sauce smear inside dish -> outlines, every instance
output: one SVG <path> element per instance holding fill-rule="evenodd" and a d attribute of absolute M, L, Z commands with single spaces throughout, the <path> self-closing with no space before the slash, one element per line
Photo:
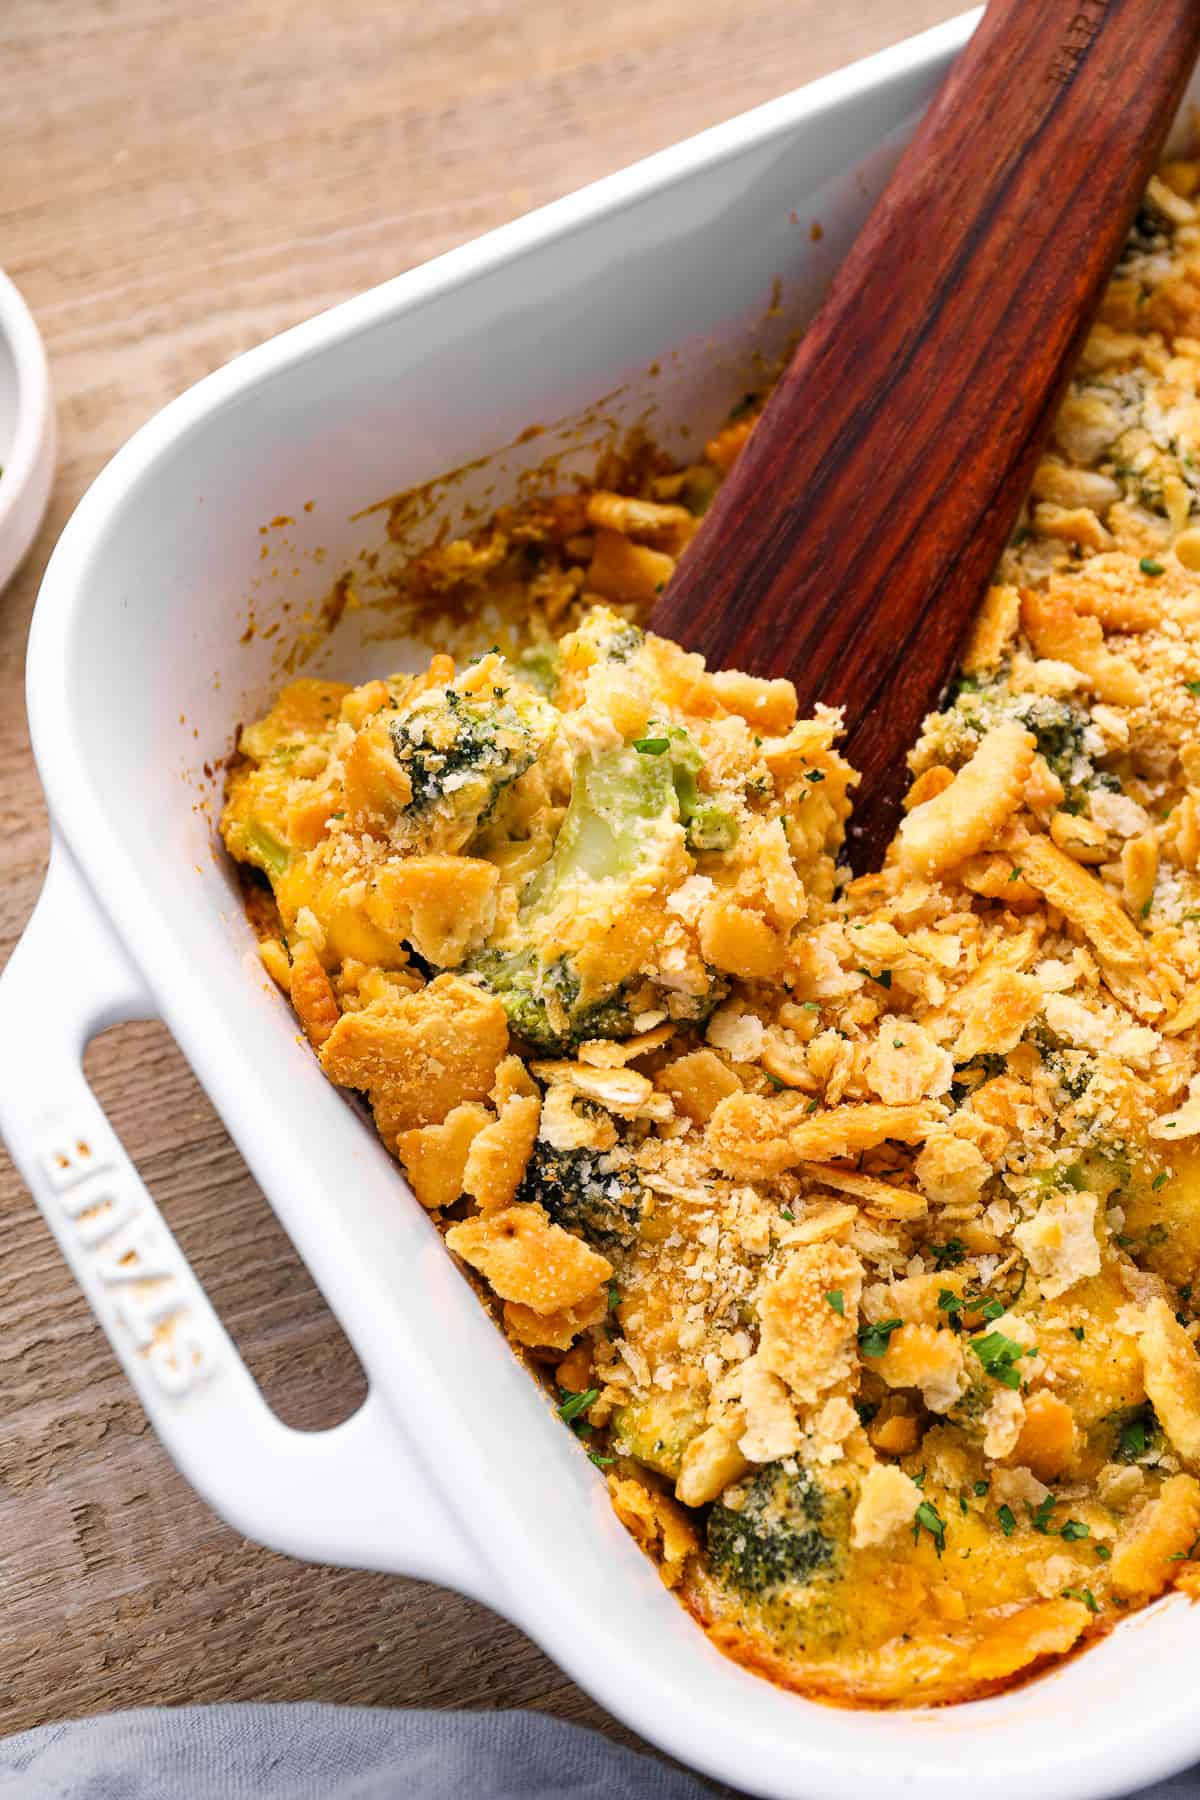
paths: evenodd
<path fill-rule="evenodd" d="M 264 964 L 291 1001 L 331 1081 L 366 1095 L 384 1141 L 606 1482 L 617 1513 L 720 1648 L 786 1686 L 857 1705 L 946 1702 L 989 1692 L 1074 1649 L 1173 1586 L 1200 1595 L 1200 461 L 1200 164 L 1180 161 L 1155 177 L 1064 402 L 1023 518 L 981 609 L 953 696 L 913 747 L 906 815 L 880 872 L 853 880 L 839 861 L 857 777 L 839 754 L 837 713 L 798 720 L 790 683 L 716 671 L 640 627 L 755 420 L 751 401 L 689 469 L 668 469 L 647 452 L 591 488 L 502 512 L 481 535 L 428 552 L 406 572 L 407 592 L 443 596 L 462 614 L 512 620 L 497 648 L 355 687 L 300 679 L 241 737 L 221 828 L 229 852 L 248 869 Z"/>

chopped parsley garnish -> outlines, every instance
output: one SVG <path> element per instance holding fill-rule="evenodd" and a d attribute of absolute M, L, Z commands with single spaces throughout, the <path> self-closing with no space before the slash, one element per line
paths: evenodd
<path fill-rule="evenodd" d="M 616 1461 L 615 1457 L 603 1455 L 596 1451 L 588 1451 L 590 1461 L 599 1468 L 607 1467 Z"/>
<path fill-rule="evenodd" d="M 966 1255 L 966 1246 L 961 1240 L 954 1238 L 944 1243 L 931 1245 L 930 1251 L 934 1259 L 935 1269 L 938 1272 L 961 1265 Z"/>
<path fill-rule="evenodd" d="M 1001 1317 L 1006 1309 L 1003 1302 L 980 1293 L 969 1293 L 961 1297 L 948 1289 L 942 1289 L 939 1293 L 937 1303 L 939 1308 L 947 1313 L 950 1323 L 954 1329 L 962 1330 L 961 1314 L 965 1312 L 992 1321 Z"/>
<path fill-rule="evenodd" d="M 781 1215 L 787 1222 L 795 1222 L 795 1215 L 793 1211 L 786 1207 L 781 1207 L 780 1210 Z"/>
<path fill-rule="evenodd" d="M 1111 1548 L 1105 1544 L 1097 1543 L 1094 1547 L 1099 1560 L 1106 1563 L 1110 1560 L 1112 1553 Z"/>
<path fill-rule="evenodd" d="M 873 1358 L 882 1357 L 887 1351 L 892 1333 L 900 1328 L 903 1322 L 899 1317 L 862 1327 L 858 1333 L 858 1342 L 863 1356 Z"/>
<path fill-rule="evenodd" d="M 988 1494 L 990 1485 L 987 1480 L 980 1479 L 975 1482 L 973 1490 L 976 1497 L 982 1498 Z"/>
<path fill-rule="evenodd" d="M 1048 1494 L 1036 1509 L 1027 1503 L 1032 1528 L 1037 1532 L 1043 1535 L 1051 1535 L 1050 1524 L 1050 1518 L 1056 1503 L 1054 1496 Z"/>
<path fill-rule="evenodd" d="M 1007 1537 L 1012 1536 L 1016 1528 L 1016 1519 L 1010 1507 L 1006 1504 L 1001 1504 L 998 1510 L 998 1520 L 1003 1534 Z"/>
<path fill-rule="evenodd" d="M 560 1389 L 564 1397 L 557 1410 L 560 1418 L 565 1423 L 571 1424 L 599 1398 L 599 1389 L 594 1387 L 574 1394 L 568 1390 Z"/>
<path fill-rule="evenodd" d="M 609 1313 L 615 1312 L 620 1302 L 620 1291 L 617 1283 L 613 1281 L 608 1285 L 607 1294 L 607 1309 Z"/>
<path fill-rule="evenodd" d="M 1020 1388 L 1020 1372 L 1017 1365 L 1026 1354 L 1025 1347 L 1003 1333 L 995 1330 L 970 1340 L 970 1347 L 981 1363 L 986 1373 L 999 1383 L 1013 1390 Z"/>
<path fill-rule="evenodd" d="M 844 1317 L 845 1312 L 843 1291 L 839 1289 L 827 1292 L 825 1298 L 830 1307 L 840 1316 Z"/>
<path fill-rule="evenodd" d="M 1070 1588 L 1062 1590 L 1062 1597 L 1076 1599 L 1085 1605 L 1089 1611 L 1095 1614 L 1099 1612 L 1099 1607 L 1090 1589 L 1079 1590 Z"/>
<path fill-rule="evenodd" d="M 1148 576 L 1153 577 L 1161 576 L 1165 571 L 1164 566 L 1151 557 L 1145 556 L 1139 560 L 1139 569 Z"/>
<path fill-rule="evenodd" d="M 946 1525 L 930 1502 L 922 1501 L 918 1507 L 914 1516 L 914 1544 L 919 1538 L 921 1529 L 926 1530 L 933 1538 L 937 1554 L 940 1559 L 945 1548 L 946 1534 Z"/>
<path fill-rule="evenodd" d="M 638 753 L 646 755 L 661 755 L 669 749 L 669 739 L 665 737 L 647 737 L 633 741 L 633 747 Z"/>
<path fill-rule="evenodd" d="M 1165 1170 L 1159 1172 L 1155 1177 L 1151 1184 L 1152 1191 L 1156 1191 L 1166 1184 L 1169 1178 L 1170 1172 Z"/>
<path fill-rule="evenodd" d="M 1146 1422 L 1144 1416 L 1136 1415 L 1120 1424 L 1118 1453 L 1122 1462 L 1131 1463 L 1136 1461 L 1145 1453 L 1147 1445 Z"/>
<path fill-rule="evenodd" d="M 1085 1335 L 1085 1327 L 1077 1325 L 1071 1328 L 1073 1336 L 1080 1342 L 1084 1341 Z"/>
<path fill-rule="evenodd" d="M 819 783 L 825 781 L 825 776 L 823 772 L 818 770 L 810 770 L 805 772 L 804 778 L 811 783 Z"/>
<path fill-rule="evenodd" d="M 1060 1537 L 1069 1542 L 1079 1541 L 1090 1537 L 1090 1528 L 1086 1523 L 1070 1517 L 1059 1530 Z"/>
<path fill-rule="evenodd" d="M 1200 681 L 1196 681 L 1188 680 L 1184 684 L 1188 691 L 1194 695 L 1200 696 Z"/>
<path fill-rule="evenodd" d="M 860 966 L 857 971 L 868 979 L 874 981 L 886 989 L 890 989 L 892 982 L 892 970 L 881 970 L 878 974 L 874 974 L 864 966 Z"/>

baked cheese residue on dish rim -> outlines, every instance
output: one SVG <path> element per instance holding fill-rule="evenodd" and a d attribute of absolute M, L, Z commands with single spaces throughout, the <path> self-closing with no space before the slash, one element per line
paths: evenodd
<path fill-rule="evenodd" d="M 953 695 L 915 745 L 905 817 L 880 873 L 853 880 L 839 860 L 856 777 L 839 753 L 836 712 L 798 720 L 791 684 L 720 671 L 640 627 L 760 410 L 752 397 L 692 468 L 670 468 L 648 451 L 601 472 L 596 485 L 500 512 L 485 531 L 414 560 L 405 585 L 457 613 L 454 646 L 414 677 L 293 682 L 241 737 L 221 829 L 230 853 L 254 872 L 247 896 L 267 969 L 290 999 L 330 1080 L 367 1096 L 383 1139 L 608 1486 L 616 1512 L 720 1648 L 801 1692 L 867 1705 L 959 1700 L 989 1691 L 1071 1650 L 1173 1586 L 1200 1595 L 1200 544 L 1200 168 L 1184 162 L 1155 177 L 1064 402 L 1022 520 L 981 609 Z"/>

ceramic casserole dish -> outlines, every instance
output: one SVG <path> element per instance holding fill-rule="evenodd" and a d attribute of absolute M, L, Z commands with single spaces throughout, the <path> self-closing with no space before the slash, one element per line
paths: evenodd
<path fill-rule="evenodd" d="M 250 353 L 193 388 L 144 427 L 100 476 L 65 531 L 44 579 L 29 646 L 28 711 L 55 837 L 45 893 L 0 983 L 0 1129 L 172 1457 L 214 1508 L 242 1533 L 292 1555 L 429 1578 L 469 1593 L 516 1622 L 606 1707 L 663 1749 L 746 1792 L 795 1800 L 880 1791 L 985 1800 L 1095 1800 L 1124 1793 L 1200 1755 L 1200 1721 L 1190 1672 L 1200 1651 L 1200 1616 L 1178 1595 L 1131 1619 L 1085 1655 L 1014 1692 L 949 1709 L 851 1713 L 785 1694 L 721 1657 L 671 1597 L 613 1515 L 599 1476 L 501 1340 L 368 1124 L 331 1089 L 262 968 L 213 824 L 220 784 L 205 772 L 277 687 L 281 642 L 345 566 L 389 552 L 388 511 L 359 509 L 494 451 L 455 482 L 426 490 L 409 550 L 446 518 L 507 499 L 551 451 L 583 470 L 615 432 L 642 423 L 668 449 L 712 429 L 815 304 L 975 16 L 969 15 L 690 141 L 356 299 Z M 332 1431 L 301 1434 L 272 1415 L 85 1082 L 79 1065 L 88 1038 L 119 1019 L 160 1016 L 176 1036 L 360 1357 L 371 1389 L 358 1414 Z M 352 681 L 420 657 L 389 637 L 387 616 L 349 607 L 306 668 Z"/>

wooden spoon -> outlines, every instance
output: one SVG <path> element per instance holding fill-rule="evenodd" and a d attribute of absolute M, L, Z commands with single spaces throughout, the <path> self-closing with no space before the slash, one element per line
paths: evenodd
<path fill-rule="evenodd" d="M 876 866 L 895 828 L 906 777 L 906 753 L 955 668 L 966 629 L 1015 520 L 1075 355 L 1121 248 L 1200 49 L 1200 0 L 993 0 L 898 166 L 651 619 L 652 628 L 722 664 L 795 680 L 803 712 L 819 701 L 846 707 L 846 753 L 862 774 L 848 849 L 856 869 Z"/>

